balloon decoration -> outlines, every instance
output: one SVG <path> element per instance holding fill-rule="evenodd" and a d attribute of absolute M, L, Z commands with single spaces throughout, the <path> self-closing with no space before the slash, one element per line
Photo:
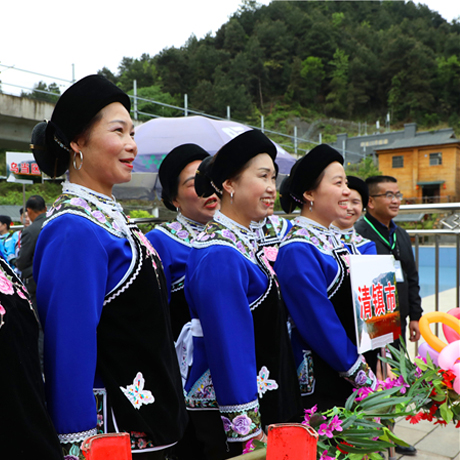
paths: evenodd
<path fill-rule="evenodd" d="M 456 332 L 450 327 L 445 324 L 442 325 L 445 337 L 448 343 L 451 343 L 455 341 L 460 340 L 460 333 Z M 460 319 L 460 308 L 454 308 L 449 311 L 448 314 Z"/>
<path fill-rule="evenodd" d="M 420 356 L 425 357 L 428 353 L 434 365 L 438 366 L 438 361 L 439 353 L 436 351 L 425 342 L 424 342 L 419 345 L 418 350 Z"/>
<path fill-rule="evenodd" d="M 441 312 L 430 312 L 423 315 L 422 316 L 419 321 L 419 326 L 420 332 L 425 340 L 432 348 L 438 352 L 440 352 L 446 345 L 444 342 L 433 334 L 430 328 L 430 323 L 438 323 L 440 322 L 451 328 L 456 332 L 460 334 L 460 320 L 453 316 L 447 313 Z"/>
<path fill-rule="evenodd" d="M 456 308 L 454 314 L 451 314 L 452 310 L 448 313 L 438 312 L 432 312 L 424 314 L 419 321 L 419 326 L 421 334 L 427 343 L 420 345 L 419 349 L 422 356 L 429 354 L 434 364 L 445 370 L 451 370 L 456 376 L 453 385 L 453 389 L 460 395 L 460 340 L 454 338 L 460 335 L 460 309 Z M 445 336 L 449 343 L 447 345 L 433 334 L 430 328 L 430 324 L 438 322 L 442 323 Z"/>

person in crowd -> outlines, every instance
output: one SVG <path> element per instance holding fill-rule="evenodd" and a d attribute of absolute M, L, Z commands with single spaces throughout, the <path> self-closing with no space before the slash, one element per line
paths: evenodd
<path fill-rule="evenodd" d="M 205 198 L 198 197 L 195 188 L 195 176 L 198 168 L 204 160 L 212 158 L 207 152 L 196 144 L 183 144 L 173 149 L 165 158 L 161 164 L 159 171 L 159 177 L 162 187 L 162 201 L 167 208 L 177 212 L 175 219 L 158 225 L 145 235 L 158 252 L 163 264 L 167 282 L 172 329 L 183 382 L 185 383 L 189 369 L 191 333 L 190 312 L 184 295 L 184 282 L 187 259 L 192 247 L 192 241 L 205 227 L 221 204 L 215 193 Z M 183 438 L 174 449 L 174 456 L 179 459 L 198 460 L 203 459 L 203 450 L 195 435 L 193 424 L 189 423 Z"/>
<path fill-rule="evenodd" d="M 23 228 L 19 230 L 14 232 L 11 239 L 12 251 L 11 249 L 12 255 L 9 261 L 10 264 L 15 270 L 21 278 L 21 272 L 16 266 L 16 260 L 18 256 L 21 245 L 21 237 L 23 229 L 24 229 L 30 225 L 30 220 L 26 210 L 25 212 L 22 206 L 19 211 L 20 215 L 20 221 L 23 226 Z"/>
<path fill-rule="evenodd" d="M 29 293 L 35 308 L 36 308 L 35 294 L 36 292 L 36 285 L 33 276 L 33 261 L 35 249 L 39 234 L 45 220 L 47 208 L 43 197 L 36 195 L 31 195 L 26 202 L 26 211 L 31 224 L 24 229 L 21 234 L 21 245 L 16 262 L 16 266 L 21 272 L 22 279 Z"/>
<path fill-rule="evenodd" d="M 337 151 L 325 144 L 321 144 L 313 149 L 295 164 L 288 182 L 292 209 L 297 205 L 301 207 L 300 215 L 293 220 L 293 226 L 282 242 L 275 265 L 281 288 L 293 324 L 291 340 L 294 351 L 304 407 L 309 408 L 317 403 L 318 410 L 325 410 L 335 406 L 343 406 L 354 387 L 368 386 L 375 389 L 377 379 L 363 357 L 357 353 L 354 321 L 352 313 L 352 296 L 349 275 L 348 251 L 330 228 L 332 221 L 346 217 L 350 192 L 343 167 L 343 158 Z M 285 206 L 287 200 L 285 192 L 283 202 Z M 314 375 L 311 367 L 314 362 Z"/>
<path fill-rule="evenodd" d="M 170 324 L 166 282 L 160 259 L 148 241 L 135 225 L 129 221 L 112 195 L 113 185 L 130 181 L 137 150 L 128 95 L 101 75 L 90 75 L 77 82 L 64 92 L 56 104 L 50 121 L 36 126 L 32 134 L 32 149 L 40 169 L 50 176 L 61 176 L 68 168 L 68 180 L 63 185 L 63 192 L 49 210 L 36 246 L 33 271 L 37 286 L 37 303 L 45 335 L 45 387 L 49 410 L 65 452 L 83 458 L 79 447 L 85 439 L 99 432 L 128 432 L 131 436 L 131 446 L 135 459 L 163 459 L 166 450 L 181 438 L 187 421 L 180 377 Z"/>
<path fill-rule="evenodd" d="M 369 200 L 366 207 L 367 211 L 363 219 L 355 224 L 356 231 L 364 237 L 375 242 L 378 254 L 392 254 L 395 258 L 396 277 L 401 321 L 401 336 L 405 341 L 406 337 L 407 317 L 409 317 L 409 341 L 414 342 L 419 340 L 420 334 L 418 322 L 423 312 L 421 305 L 419 279 L 409 234 L 392 220 L 398 215 L 402 197 L 396 178 L 389 176 L 372 176 L 366 179 L 369 190 Z M 404 455 L 416 455 L 417 449 L 413 446 L 395 446 L 396 453 Z"/>
<path fill-rule="evenodd" d="M 28 460 L 34 458 L 53 460 L 62 460 L 63 456 L 57 435 L 46 407 L 43 382 L 38 355 L 38 321 L 25 288 L 17 275 L 5 261 L 0 259 L 0 366 L 2 370 L 0 374 L 0 388 L 4 397 L 1 404 L 0 431 L 0 459 Z"/>
<path fill-rule="evenodd" d="M 273 267 L 278 251 L 279 245 L 292 226 L 290 221 L 280 216 L 274 215 L 274 205 L 269 207 L 269 215 L 260 221 L 258 222 L 251 222 L 250 229 L 255 233 L 257 244 L 259 248 L 265 247 L 265 255 L 267 256 Z M 275 162 L 276 171 L 278 174 L 278 169 Z"/>
<path fill-rule="evenodd" d="M 207 190 L 197 189 L 198 196 L 216 193 L 221 197 L 221 208 L 194 241 L 187 264 L 185 283 L 185 295 L 192 315 L 193 361 L 185 387 L 186 404 L 198 437 L 204 443 L 206 459 L 224 459 L 240 454 L 245 442 L 251 439 L 265 440 L 264 428 L 271 423 L 286 422 L 300 415 L 301 403 L 293 356 L 287 329 L 285 309 L 278 287 L 276 276 L 262 249 L 258 249 L 255 234 L 249 229 L 251 222 L 259 222 L 268 216 L 275 200 L 276 176 L 274 161 L 277 152 L 274 145 L 261 131 L 251 130 L 236 137 L 222 147 L 214 158 L 208 174 Z"/>
<path fill-rule="evenodd" d="M 171 318 L 174 340 L 177 340 L 184 325 L 190 321 L 190 315 L 183 291 L 184 283 L 186 262 L 191 248 L 191 242 L 204 228 L 219 207 L 219 201 L 215 193 L 205 198 L 198 197 L 195 190 L 195 174 L 202 160 L 211 156 L 197 144 L 183 144 L 173 149 L 162 162 L 159 171 L 159 177 L 162 187 L 162 201 L 167 208 L 178 213 L 173 221 L 162 223 L 146 234 L 147 238 L 158 252 L 162 261 L 166 277 L 170 302 Z"/>
<path fill-rule="evenodd" d="M 354 230 L 354 225 L 360 218 L 369 198 L 368 185 L 361 179 L 354 176 L 347 176 L 347 183 L 350 193 L 348 202 L 347 215 L 334 220 L 332 227 L 344 245 L 349 249 L 350 253 L 355 255 L 366 254 L 377 254 L 376 246 L 374 242 L 363 237 Z"/>
<path fill-rule="evenodd" d="M 369 190 L 369 200 L 366 213 L 363 219 L 355 224 L 356 231 L 364 237 L 375 242 L 378 254 L 392 254 L 396 260 L 396 268 L 397 286 L 401 318 L 401 334 L 404 340 L 406 336 L 407 317 L 409 317 L 409 340 L 414 342 L 420 339 L 420 333 L 418 323 L 423 311 L 421 305 L 419 279 L 409 235 L 405 230 L 395 224 L 393 220 L 398 214 L 402 196 L 396 179 L 391 176 L 373 176 L 366 179 Z"/>
<path fill-rule="evenodd" d="M 10 242 L 12 238 L 12 236 L 10 232 L 10 228 L 12 221 L 10 216 L 0 215 L 0 255 L 5 261 L 9 262 L 13 255 Z"/>
<path fill-rule="evenodd" d="M 36 296 L 36 284 L 33 275 L 33 262 L 35 249 L 38 237 L 46 217 L 46 205 L 43 197 L 36 195 L 31 195 L 26 202 L 26 211 L 31 223 L 31 224 L 24 229 L 21 234 L 21 247 L 15 262 L 16 267 L 21 273 L 22 280 L 28 292 L 34 309 L 38 315 Z M 43 360 L 44 338 L 41 324 L 39 322 L 39 349 L 40 363 L 43 370 L 44 364 Z"/>

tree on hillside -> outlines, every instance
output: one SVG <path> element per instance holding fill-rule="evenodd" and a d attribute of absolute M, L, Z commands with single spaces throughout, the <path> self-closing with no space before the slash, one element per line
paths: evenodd
<path fill-rule="evenodd" d="M 136 95 L 140 98 L 175 106 L 180 106 L 182 101 L 181 101 L 167 93 L 162 92 L 160 85 L 154 85 L 149 87 L 139 88 Z M 144 100 L 137 100 L 137 111 L 161 117 L 175 117 L 183 115 L 183 111 Z M 140 114 L 138 119 L 146 121 L 150 120 L 152 117 Z M 127 93 L 133 96 L 133 89 Z M 133 110 L 133 103 L 131 107 Z"/>
<path fill-rule="evenodd" d="M 54 82 L 48 85 L 45 82 L 41 81 L 35 85 L 31 93 L 21 91 L 21 97 L 26 97 L 31 99 L 35 99 L 43 101 L 52 103 L 56 103 L 59 98 L 60 93 L 61 94 L 59 86 Z"/>
<path fill-rule="evenodd" d="M 370 176 L 381 175 L 382 173 L 378 168 L 375 163 L 371 156 L 366 156 L 368 157 L 363 158 L 357 163 L 353 164 L 349 164 L 345 166 L 345 170 L 347 175 L 351 175 L 356 176 L 364 180 Z"/>
<path fill-rule="evenodd" d="M 333 66 L 332 77 L 330 84 L 330 90 L 326 98 L 326 111 L 336 116 L 343 117 L 347 112 L 347 100 L 349 56 L 341 49 L 337 48 L 333 60 L 328 63 Z"/>
<path fill-rule="evenodd" d="M 107 68 L 100 71 L 128 91 L 132 88 L 132 81 L 136 78 L 138 88 L 159 86 L 162 93 L 182 97 L 187 93 L 194 108 L 225 116 L 226 106 L 237 107 L 239 115 L 250 119 L 256 112 L 269 114 L 278 104 L 295 105 L 295 110 L 363 121 L 380 117 L 391 109 L 393 121 L 415 121 L 426 124 L 460 119 L 458 63 L 460 59 L 460 22 L 449 23 L 425 6 L 412 3 L 382 1 L 368 2 L 330 1 L 326 2 L 273 2 L 263 6 L 252 0 L 243 0 L 242 5 L 217 32 L 200 39 L 192 35 L 182 47 L 164 49 L 154 57 L 144 54 L 139 59 L 124 58 L 115 77 Z"/>

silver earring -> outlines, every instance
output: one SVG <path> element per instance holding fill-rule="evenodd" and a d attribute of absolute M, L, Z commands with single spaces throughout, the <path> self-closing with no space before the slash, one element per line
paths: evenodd
<path fill-rule="evenodd" d="M 311 213 L 313 209 L 312 210 L 314 202 L 312 201 L 310 201 L 310 205 L 309 210 Z"/>
<path fill-rule="evenodd" d="M 83 162 L 83 154 L 80 149 L 80 151 L 76 152 L 74 152 L 73 157 L 73 165 L 74 169 L 78 171 L 79 170 L 81 169 Z M 79 167 L 77 167 L 76 162 L 77 153 L 79 155 L 80 159 L 80 163 Z"/>
<path fill-rule="evenodd" d="M 230 195 L 231 199 L 231 204 L 233 204 L 233 200 L 234 192 L 232 191 Z"/>

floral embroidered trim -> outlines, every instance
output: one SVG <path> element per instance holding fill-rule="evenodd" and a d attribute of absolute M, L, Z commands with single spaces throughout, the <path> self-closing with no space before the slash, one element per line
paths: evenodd
<path fill-rule="evenodd" d="M 301 394 L 303 396 L 304 396 L 314 393 L 315 384 L 314 369 L 314 364 L 311 351 L 309 350 L 302 350 L 303 354 L 303 359 L 298 368 L 297 371 Z"/>
<path fill-rule="evenodd" d="M 203 232 L 198 235 L 196 239 L 192 241 L 192 246 L 196 248 L 201 248 L 208 247 L 215 244 L 228 246 L 237 249 L 244 257 L 256 264 L 255 249 L 256 244 L 254 240 L 253 244 L 248 238 L 242 238 L 241 232 L 237 233 L 233 231 L 223 224 L 215 221 L 208 223 Z"/>
<path fill-rule="evenodd" d="M 185 396 L 185 403 L 188 408 L 198 408 L 202 409 L 217 408 L 218 406 L 215 394 L 215 392 L 209 368 L 195 383 L 190 390 Z"/>
<path fill-rule="evenodd" d="M 198 234 L 204 230 L 205 225 L 199 223 L 185 217 L 179 212 L 177 215 L 175 220 L 158 225 L 154 228 L 161 231 L 176 241 L 185 245 L 191 248 L 191 242 Z"/>
<path fill-rule="evenodd" d="M 297 242 L 301 242 L 313 245 L 317 249 L 324 254 L 334 257 L 338 265 L 336 276 L 329 285 L 327 290 L 328 298 L 332 298 L 340 287 L 344 279 L 346 271 L 349 271 L 349 252 L 342 244 L 333 230 L 314 224 L 311 220 L 301 217 L 297 217 L 294 221 L 294 225 L 288 233 L 280 246 L 284 246 L 291 243 Z"/>
<path fill-rule="evenodd" d="M 58 436 L 60 443 L 75 443 L 83 441 L 87 438 L 91 436 L 93 436 L 97 434 L 97 430 L 98 429 L 94 428 L 89 430 L 81 432 L 74 433 L 58 434 Z"/>
<path fill-rule="evenodd" d="M 138 409 L 143 405 L 151 404 L 155 402 L 155 399 L 151 392 L 147 390 L 144 390 L 145 381 L 141 372 L 138 372 L 134 380 L 132 385 L 129 385 L 125 388 L 119 386 L 122 391 L 135 408 Z"/>
<path fill-rule="evenodd" d="M 263 366 L 259 372 L 257 378 L 257 382 L 259 398 L 262 398 L 264 394 L 268 391 L 272 391 L 278 389 L 279 387 L 276 381 L 268 378 L 270 373 L 266 366 Z"/>
<path fill-rule="evenodd" d="M 254 233 L 256 237 L 258 245 L 266 245 L 270 246 L 280 244 L 286 233 L 288 226 L 288 222 L 286 219 L 273 215 L 266 218 L 260 222 L 251 222 L 250 228 Z"/>
<path fill-rule="evenodd" d="M 243 405 L 233 406 L 224 406 L 218 407 L 221 413 L 221 417 L 227 437 L 228 442 L 240 442 L 245 441 L 255 436 L 261 432 L 261 426 L 259 404 L 257 400 Z"/>
<path fill-rule="evenodd" d="M 7 295 L 13 295 L 15 294 L 22 299 L 27 301 L 31 310 L 38 321 L 37 315 L 28 296 L 27 295 L 27 291 L 17 275 L 6 262 L 2 258 L 2 262 L 0 264 L 0 293 Z M 4 315 L 6 315 L 7 311 L 4 306 L 0 303 L 0 328 L 5 324 Z"/>
<path fill-rule="evenodd" d="M 310 225 L 307 227 L 295 223 L 291 229 L 287 234 L 281 244 L 283 246 L 295 241 L 303 241 L 311 244 L 320 251 L 326 254 L 331 254 L 333 248 L 338 246 L 337 237 L 333 238 L 334 234 L 327 229 Z"/>
<path fill-rule="evenodd" d="M 373 372 L 368 365 L 362 355 L 359 355 L 358 358 L 354 364 L 349 370 L 345 372 L 341 372 L 339 375 L 344 378 L 351 383 L 354 387 L 358 388 L 365 387 L 369 387 L 374 390 L 377 384 L 377 379 Z"/>
<path fill-rule="evenodd" d="M 56 200 L 46 214 L 47 218 L 43 225 L 44 227 L 46 225 L 55 218 L 65 213 L 69 213 L 87 218 L 99 226 L 105 229 L 114 235 L 122 238 L 126 237 L 119 224 L 114 218 L 104 213 L 93 203 L 89 202 L 78 196 L 69 194 L 61 194 Z"/>

